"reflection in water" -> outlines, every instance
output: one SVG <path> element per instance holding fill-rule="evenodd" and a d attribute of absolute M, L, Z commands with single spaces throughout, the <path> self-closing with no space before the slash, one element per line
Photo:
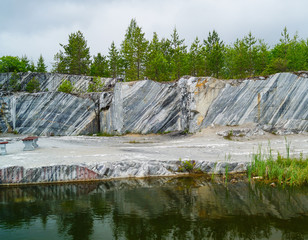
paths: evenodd
<path fill-rule="evenodd" d="M 187 178 L 173 179 L 169 178 L 138 180 L 121 180 L 102 183 L 40 186 L 5 188 L 0 189 L 0 239 L 83 239 L 215 239 L 303 239 L 308 238 L 308 188 L 293 189 L 283 189 L 247 184 L 243 182 L 227 185 L 207 182 L 204 178 Z"/>

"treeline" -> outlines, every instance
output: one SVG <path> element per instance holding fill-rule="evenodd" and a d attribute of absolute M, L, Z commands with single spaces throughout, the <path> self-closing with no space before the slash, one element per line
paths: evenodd
<path fill-rule="evenodd" d="M 26 55 L 19 58 L 20 57 L 8 56 L 4 56 L 0 58 L 0 73 L 13 72 L 45 72 L 47 71 L 47 67 L 44 61 L 44 59 L 41 54 L 35 66 L 34 62 L 29 60 Z"/>
<path fill-rule="evenodd" d="M 53 72 L 72 74 L 80 74 L 104 77 L 123 78 L 127 81 L 139 80 L 147 78 L 158 81 L 169 81 L 177 79 L 184 75 L 199 76 L 212 76 L 225 79 L 236 78 L 242 78 L 272 74 L 278 72 L 308 70 L 308 40 L 300 39 L 298 35 L 290 36 L 286 28 L 283 29 L 278 43 L 271 48 L 263 40 L 257 39 L 250 32 L 241 39 L 236 39 L 234 44 L 226 45 L 215 30 L 209 33 L 207 39 L 199 40 L 197 36 L 189 48 L 185 43 L 185 40 L 180 37 L 176 29 L 174 29 L 170 37 L 160 39 L 156 32 L 153 33 L 153 37 L 150 41 L 145 38 L 145 34 L 137 24 L 136 20 L 132 19 L 126 31 L 124 39 L 118 48 L 113 41 L 108 50 L 108 54 L 105 56 L 99 53 L 91 58 L 90 49 L 87 45 L 86 39 L 80 31 L 69 35 L 68 44 L 65 45 L 61 44 L 62 50 L 57 53 L 54 58 Z M 0 60 L 0 72 L 8 71 L 9 67 L 3 67 L 3 58 L 9 58 L 3 56 Z M 23 63 L 24 59 L 18 59 Z M 36 69 L 39 69 L 38 64 Z"/>

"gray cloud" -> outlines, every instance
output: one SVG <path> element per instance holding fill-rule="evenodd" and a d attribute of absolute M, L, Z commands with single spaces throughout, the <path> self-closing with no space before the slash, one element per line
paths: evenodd
<path fill-rule="evenodd" d="M 307 20 L 305 12 L 308 6 L 308 2 L 304 0 L 192 0 L 188 1 L 182 0 L 107 0 L 103 1 L 97 0 L 90 0 L 86 1 L 80 0 L 1 0 L 0 29 L 0 56 L 5 55 L 21 56 L 25 54 L 31 59 L 36 61 L 41 53 L 44 57 L 47 63 L 51 66 L 54 54 L 60 50 L 59 43 L 67 44 L 69 34 L 78 30 L 83 31 L 92 55 L 101 52 L 106 55 L 113 39 L 118 46 L 123 39 L 127 26 L 132 18 L 136 18 L 137 22 L 143 29 L 147 38 L 151 39 L 154 31 L 158 33 L 159 37 L 169 37 L 174 27 L 178 30 L 181 38 L 185 38 L 186 44 L 190 44 L 197 35 L 201 39 L 205 39 L 209 31 L 216 30 L 224 41 L 229 44 L 245 35 L 250 31 L 258 38 L 264 39 L 267 43 L 272 44 L 278 42 L 282 30 L 285 25 L 292 35 L 298 30 L 300 37 L 308 38 Z"/>

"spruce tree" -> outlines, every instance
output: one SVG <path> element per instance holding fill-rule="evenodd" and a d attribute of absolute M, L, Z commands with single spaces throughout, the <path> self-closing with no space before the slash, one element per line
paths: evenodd
<path fill-rule="evenodd" d="M 110 77 L 108 62 L 105 56 L 101 55 L 101 53 L 98 53 L 97 56 L 93 56 L 93 61 L 91 65 L 90 71 L 90 75 L 92 76 L 109 77 Z"/>
<path fill-rule="evenodd" d="M 168 63 L 166 59 L 165 58 L 162 47 L 162 43 L 159 40 L 158 36 L 156 32 L 153 33 L 153 38 L 150 44 L 149 43 L 147 58 L 146 65 L 146 69 L 145 73 L 148 78 L 152 80 L 161 81 L 169 80 L 168 79 Z"/>
<path fill-rule="evenodd" d="M 125 78 L 129 81 L 143 79 L 145 61 L 148 42 L 145 38 L 141 28 L 137 24 L 135 19 L 132 19 L 128 28 L 126 32 L 124 41 L 122 42 L 121 49 L 125 71 Z"/>
<path fill-rule="evenodd" d="M 55 55 L 56 62 L 53 69 L 57 72 L 61 73 L 78 74 L 76 75 L 85 74 L 89 74 L 89 67 L 91 62 L 90 57 L 89 47 L 87 47 L 87 42 L 81 32 L 78 31 L 69 35 L 68 45 L 59 44 L 64 50 L 64 52 L 61 51 Z"/>
<path fill-rule="evenodd" d="M 47 68 L 44 62 L 44 59 L 41 54 L 40 56 L 37 63 L 36 72 L 40 72 L 45 73 Z"/>
<path fill-rule="evenodd" d="M 122 62 L 120 54 L 118 50 L 115 45 L 114 41 L 113 40 L 109 49 L 108 55 L 109 65 L 110 73 L 112 78 L 116 78 L 121 75 L 122 71 Z"/>
<path fill-rule="evenodd" d="M 189 67 L 190 75 L 195 76 L 204 76 L 205 72 L 205 60 L 204 49 L 200 43 L 200 41 L 197 36 L 194 41 L 191 45 L 189 53 Z"/>
<path fill-rule="evenodd" d="M 186 50 L 187 46 L 184 45 L 184 43 L 185 39 L 180 39 L 179 35 L 175 27 L 172 33 L 170 43 L 171 43 L 172 67 L 172 79 L 178 79 L 183 75 L 185 75 L 187 66 Z"/>
<path fill-rule="evenodd" d="M 258 49 L 256 45 L 255 45 L 257 41 L 255 37 L 254 36 L 253 37 L 251 32 L 250 31 L 248 35 L 244 37 L 244 41 L 247 47 L 248 55 L 247 53 L 248 57 L 247 72 L 249 76 L 254 76 L 255 70 L 256 61 Z"/>
<path fill-rule="evenodd" d="M 206 70 L 208 75 L 212 75 L 218 78 L 221 72 L 222 68 L 224 64 L 224 55 L 225 47 L 223 41 L 219 38 L 218 34 L 214 29 L 213 32 L 209 32 L 209 36 L 208 36 L 207 40 L 204 40 L 206 59 Z"/>

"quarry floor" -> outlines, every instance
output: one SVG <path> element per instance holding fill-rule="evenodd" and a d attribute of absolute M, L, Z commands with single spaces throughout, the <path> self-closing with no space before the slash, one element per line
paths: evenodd
<path fill-rule="evenodd" d="M 251 155 L 257 152 L 260 145 L 264 153 L 268 152 L 269 141 L 274 154 L 278 152 L 283 155 L 286 155 L 286 151 L 285 136 L 274 135 L 269 133 L 262 135 L 247 137 L 241 137 L 230 140 L 225 139 L 221 136 L 217 135 L 219 131 L 233 129 L 230 127 L 210 127 L 198 133 L 183 135 L 172 133 L 160 135 L 155 134 L 145 135 L 130 134 L 123 136 L 108 137 L 82 136 L 39 137 L 38 143 L 39 147 L 33 151 L 23 151 L 24 143 L 20 140 L 25 136 L 9 134 L 0 134 L 0 139 L 10 142 L 6 145 L 7 155 L 0 155 L 0 168 L 12 166 L 37 167 L 55 165 L 86 164 L 93 164 L 106 161 L 120 161 L 139 160 L 143 161 L 152 160 L 190 160 L 223 161 L 251 161 Z M 295 135 L 286 135 L 287 141 L 291 143 L 290 151 L 292 155 L 299 156 L 301 152 L 304 156 L 308 156 L 308 134 L 297 134 Z"/>

